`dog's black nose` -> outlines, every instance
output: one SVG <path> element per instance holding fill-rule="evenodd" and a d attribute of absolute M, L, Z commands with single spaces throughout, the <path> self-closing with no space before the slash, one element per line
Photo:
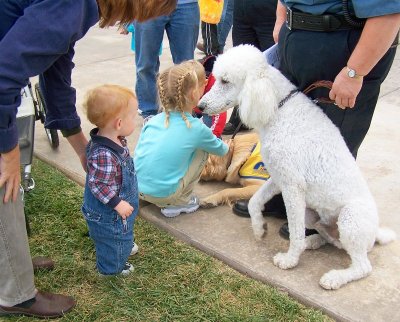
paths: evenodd
<path fill-rule="evenodd" d="M 206 107 L 206 103 L 202 102 L 200 102 L 198 106 L 197 106 L 200 111 L 204 111 L 205 107 Z"/>

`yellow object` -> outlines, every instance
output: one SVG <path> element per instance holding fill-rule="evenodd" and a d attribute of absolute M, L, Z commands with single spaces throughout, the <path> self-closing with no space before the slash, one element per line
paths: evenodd
<path fill-rule="evenodd" d="M 216 24 L 220 21 L 223 9 L 224 0 L 199 0 L 200 14 L 200 19 L 204 22 L 212 24 Z"/>
<path fill-rule="evenodd" d="M 239 172 L 239 176 L 243 178 L 251 178 L 255 179 L 266 180 L 270 177 L 261 158 L 260 149 L 260 142 L 257 142 L 257 143 L 254 147 L 250 156 L 240 169 Z"/>

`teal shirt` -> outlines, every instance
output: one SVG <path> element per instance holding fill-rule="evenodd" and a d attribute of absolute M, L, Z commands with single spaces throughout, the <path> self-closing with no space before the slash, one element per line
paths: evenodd
<path fill-rule="evenodd" d="M 349 12 L 359 18 L 366 18 L 396 13 L 400 12 L 400 0 L 348 0 L 349 8 Z M 327 14 L 343 14 L 342 5 L 342 0 L 280 0 L 287 7 L 307 13 L 316 15 Z"/>
<path fill-rule="evenodd" d="M 166 128 L 164 124 L 166 114 L 162 113 L 155 116 L 148 121 L 143 128 L 138 141 L 134 154 L 134 160 L 140 192 L 155 197 L 166 197 L 172 194 L 177 190 L 180 180 L 186 173 L 197 149 L 203 150 L 211 154 L 224 155 L 228 152 L 228 146 L 214 135 L 211 130 L 198 119 L 193 117 L 189 113 L 185 113 L 191 125 L 191 129 L 187 127 L 180 113 L 176 112 L 170 112 L 169 126 Z"/>

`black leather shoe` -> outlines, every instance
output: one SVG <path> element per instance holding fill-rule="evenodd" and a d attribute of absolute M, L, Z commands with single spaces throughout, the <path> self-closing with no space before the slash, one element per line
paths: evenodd
<path fill-rule="evenodd" d="M 286 221 L 281 227 L 279 231 L 279 235 L 283 238 L 289 240 L 290 236 L 288 225 L 288 224 Z M 306 237 L 314 234 L 318 234 L 318 231 L 314 229 L 310 229 L 306 228 L 305 231 L 305 235 Z"/>
<path fill-rule="evenodd" d="M 268 202 L 264 207 L 265 207 L 263 211 L 262 212 L 263 216 L 269 216 L 273 217 L 286 219 L 286 212 L 284 206 L 282 207 L 277 207 L 276 196 Z M 248 200 L 238 200 L 234 205 L 232 209 L 235 214 L 242 217 L 250 217 L 250 215 L 248 209 Z"/>

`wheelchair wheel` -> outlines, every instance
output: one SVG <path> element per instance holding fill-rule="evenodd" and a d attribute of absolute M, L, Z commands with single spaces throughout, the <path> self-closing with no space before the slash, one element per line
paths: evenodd
<path fill-rule="evenodd" d="M 35 94 L 37 101 L 37 106 L 38 110 L 37 112 L 38 116 L 42 123 L 43 124 L 45 123 L 46 115 L 46 106 L 43 95 L 39 86 L 39 83 L 35 83 Z M 46 134 L 50 144 L 53 149 L 54 149 L 58 148 L 59 144 L 59 138 L 58 133 L 56 129 L 49 129 L 45 127 Z"/>

